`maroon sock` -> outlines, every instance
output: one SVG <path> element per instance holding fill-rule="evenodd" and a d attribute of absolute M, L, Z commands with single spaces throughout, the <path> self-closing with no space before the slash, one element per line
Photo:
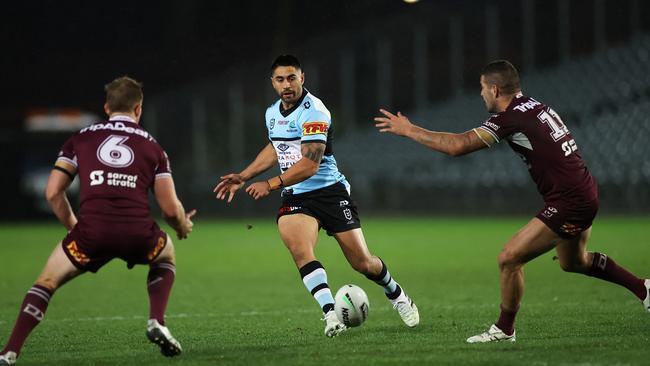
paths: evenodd
<path fill-rule="evenodd" d="M 501 310 L 499 318 L 495 325 L 500 329 L 507 335 L 512 335 L 514 332 L 514 324 L 517 312 L 518 312 L 518 307 L 515 311 L 505 310 L 501 305 Z"/>
<path fill-rule="evenodd" d="M 147 280 L 150 303 L 150 319 L 156 319 L 161 325 L 165 325 L 164 316 L 170 294 L 175 277 L 175 266 L 171 263 L 162 263 L 156 263 L 151 265 Z"/>
<path fill-rule="evenodd" d="M 24 343 L 31 332 L 42 320 L 47 309 L 52 293 L 51 291 L 44 287 L 35 284 L 27 293 L 21 306 L 16 323 L 7 344 L 0 354 L 4 354 L 10 351 L 20 354 L 20 351 Z"/>
<path fill-rule="evenodd" d="M 647 292 L 644 284 L 644 280 L 637 277 L 625 269 L 616 264 L 614 260 L 601 253 L 594 252 L 593 262 L 590 269 L 587 273 L 587 275 L 601 279 L 623 286 L 635 294 L 640 300 L 644 300 L 647 295 Z"/>

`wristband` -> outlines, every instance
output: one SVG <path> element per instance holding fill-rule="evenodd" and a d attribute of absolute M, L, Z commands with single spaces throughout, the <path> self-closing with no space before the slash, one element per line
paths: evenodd
<path fill-rule="evenodd" d="M 280 188 L 284 186 L 284 183 L 281 177 L 280 176 L 276 176 L 267 180 L 267 184 L 269 185 L 270 190 L 275 190 Z"/>

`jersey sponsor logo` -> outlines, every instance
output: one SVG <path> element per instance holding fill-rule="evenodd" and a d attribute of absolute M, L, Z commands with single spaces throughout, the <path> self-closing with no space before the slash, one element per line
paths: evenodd
<path fill-rule="evenodd" d="M 277 146 L 278 150 L 283 151 L 281 152 L 285 152 L 288 148 L 289 150 L 290 146 L 284 143 L 282 143 Z"/>
<path fill-rule="evenodd" d="M 313 135 L 320 134 L 326 134 L 328 130 L 328 124 L 325 122 L 308 122 L 303 124 L 302 133 L 303 131 L 303 136 Z"/>
<path fill-rule="evenodd" d="M 136 184 L 138 177 L 137 175 L 134 175 L 119 173 L 108 172 L 105 180 L 103 170 L 96 170 L 91 172 L 89 176 L 91 180 L 90 185 L 93 186 L 100 185 L 105 183 L 110 186 L 132 188 L 136 188 Z"/>
<path fill-rule="evenodd" d="M 122 122 L 108 122 L 106 123 L 97 123 L 80 130 L 80 134 L 81 133 L 103 130 L 110 130 L 124 132 L 129 134 L 133 134 L 138 135 L 151 141 L 156 141 L 149 134 L 149 133 L 141 129 L 132 127 L 126 125 Z"/>
<path fill-rule="evenodd" d="M 520 104 L 512 108 L 521 112 L 526 112 L 527 110 L 531 110 L 535 107 L 539 105 L 541 105 L 541 103 L 531 98 L 528 101 Z"/>
<path fill-rule="evenodd" d="M 85 253 L 81 252 L 78 248 L 76 241 L 72 240 L 66 247 L 69 253 L 77 263 L 83 265 L 87 264 L 90 260 Z"/>
<path fill-rule="evenodd" d="M 287 120 L 280 120 L 276 123 L 279 125 L 285 125 L 289 124 L 289 121 Z"/>

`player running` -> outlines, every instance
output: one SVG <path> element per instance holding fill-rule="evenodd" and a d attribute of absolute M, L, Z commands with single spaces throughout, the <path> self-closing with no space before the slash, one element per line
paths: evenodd
<path fill-rule="evenodd" d="M 116 257 L 124 260 L 130 269 L 137 264 L 148 264 L 150 268 L 147 279 L 147 287 L 150 303 L 150 314 L 146 331 L 148 339 L 159 346 L 164 356 L 175 356 L 181 353 L 181 346 L 165 325 L 164 314 L 175 276 L 175 252 L 171 239 L 151 218 L 147 192 L 152 188 L 165 219 L 176 232 L 179 239 L 186 239 L 194 224 L 190 221 L 196 210 L 186 213 L 176 194 L 168 157 L 156 140 L 139 125 L 143 96 L 140 83 L 128 77 L 119 77 L 104 87 L 107 94 L 104 109 L 110 120 L 93 124 L 76 133 L 64 144 L 49 178 L 46 190 L 46 197 L 55 215 L 69 232 L 55 248 L 33 287 L 29 289 L 21 306 L 15 326 L 7 344 L 0 354 L 0 365 L 14 365 L 28 334 L 43 320 L 50 298 L 66 282 L 87 271 L 95 273 L 104 265 Z M 81 187 L 79 219 L 73 212 L 65 192 L 78 173 Z"/>
<path fill-rule="evenodd" d="M 386 295 L 407 326 L 414 327 L 419 323 L 418 308 L 392 277 L 383 261 L 369 252 L 361 228 L 356 206 L 350 195 L 350 185 L 338 170 L 332 147 L 332 127 L 330 113 L 321 100 L 303 88 L 304 75 L 297 57 L 283 54 L 275 60 L 271 68 L 271 82 L 280 99 L 267 109 L 265 118 L 270 142 L 261 151 L 253 162 L 239 174 L 224 175 L 214 190 L 218 199 L 231 201 L 236 192 L 248 181 L 279 163 L 281 174 L 268 180 L 253 183 L 246 188 L 246 192 L 257 200 L 267 196 L 271 191 L 282 189 L 282 205 L 277 214 L 278 228 L 282 239 L 292 256 L 307 289 L 319 304 L 324 314 L 326 336 L 334 337 L 347 328 L 336 317 L 334 310 L 334 300 L 328 284 L 326 270 L 313 254 L 320 227 L 335 237 L 348 261 L 354 269 L 383 287 Z"/>
<path fill-rule="evenodd" d="M 490 63 L 483 69 L 480 77 L 481 93 L 489 113 L 495 113 L 479 127 L 460 134 L 429 131 L 413 124 L 401 112 L 395 115 L 385 110 L 379 109 L 384 116 L 374 118 L 379 131 L 405 136 L 434 150 L 453 156 L 464 155 L 493 145 L 505 139 L 513 150 L 523 159 L 545 202 L 545 207 L 527 224 L 507 242 L 498 257 L 501 291 L 501 309 L 499 320 L 485 332 L 468 338 L 467 343 L 478 343 L 495 341 L 516 341 L 514 323 L 524 290 L 523 265 L 532 259 L 555 248 L 561 267 L 564 271 L 584 274 L 618 284 L 628 289 L 642 302 L 645 309 L 650 312 L 650 281 L 636 277 L 604 254 L 585 250 L 591 231 L 591 226 L 599 206 L 597 185 L 581 157 L 575 140 L 557 113 L 549 107 L 538 101 L 521 93 L 519 74 L 509 61 L 499 60 Z"/>

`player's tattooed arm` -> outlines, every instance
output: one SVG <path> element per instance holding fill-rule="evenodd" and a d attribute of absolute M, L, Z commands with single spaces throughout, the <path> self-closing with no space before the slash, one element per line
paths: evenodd
<path fill-rule="evenodd" d="M 308 159 L 318 164 L 320 164 L 324 154 L 326 145 L 322 143 L 318 142 L 316 143 L 305 143 L 301 145 L 301 153 L 303 157 Z"/>
<path fill-rule="evenodd" d="M 434 150 L 453 156 L 461 156 L 489 146 L 473 129 L 460 134 L 431 131 L 411 123 L 409 119 L 400 113 L 396 115 L 380 108 L 380 112 L 385 116 L 375 118 L 376 126 L 380 132 L 389 132 L 398 135 L 407 137 Z"/>
<path fill-rule="evenodd" d="M 303 181 L 309 178 L 318 172 L 324 153 L 326 145 L 321 142 L 306 142 L 301 145 L 301 150 L 302 158 L 294 164 L 281 175 L 271 178 L 266 181 L 256 182 L 246 188 L 247 193 L 256 200 L 260 199 L 266 196 L 273 190 L 293 185 Z"/>

